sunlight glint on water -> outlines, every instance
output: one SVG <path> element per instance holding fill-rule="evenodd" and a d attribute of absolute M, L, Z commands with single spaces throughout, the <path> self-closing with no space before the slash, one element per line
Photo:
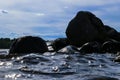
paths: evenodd
<path fill-rule="evenodd" d="M 45 54 L 41 55 L 36 54 L 32 53 L 15 58 L 9 59 L 0 59 L 0 80 L 39 80 L 37 79 L 46 80 L 80 80 L 84 80 L 88 79 L 92 77 L 103 76 L 116 78 L 120 79 L 120 63 L 114 62 L 113 60 L 115 56 L 114 54 L 107 54 L 92 53 L 90 54 L 82 55 L 78 53 L 70 54 L 69 52 L 68 54 L 62 53 L 58 53 L 52 52 L 54 53 L 46 52 Z"/>

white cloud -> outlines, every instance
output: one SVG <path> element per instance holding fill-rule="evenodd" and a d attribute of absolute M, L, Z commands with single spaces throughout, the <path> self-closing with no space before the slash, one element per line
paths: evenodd
<path fill-rule="evenodd" d="M 117 1 L 111 0 L 88 0 L 90 1 L 86 0 L 75 0 L 77 1 L 69 0 L 61 0 L 64 2 L 65 1 L 67 3 L 77 4 L 83 6 L 90 6 L 97 5 L 101 5 L 114 4 L 120 2 L 120 0 L 115 0 Z"/>
<path fill-rule="evenodd" d="M 45 14 L 43 13 L 34 13 L 38 16 L 45 16 Z"/>

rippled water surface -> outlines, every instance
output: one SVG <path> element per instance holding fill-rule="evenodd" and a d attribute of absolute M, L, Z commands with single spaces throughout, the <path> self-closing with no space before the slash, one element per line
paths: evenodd
<path fill-rule="evenodd" d="M 59 53 L 51 52 L 53 53 L 47 52 L 45 53 L 40 55 L 40 53 L 31 53 L 27 55 L 25 55 L 15 58 L 14 57 L 11 59 L 0 59 L 0 80 L 87 80 L 90 78 L 94 77 L 105 76 L 120 79 L 120 63 L 114 62 L 115 55 L 113 54 L 102 54 L 94 53 L 83 55 L 82 55 L 78 53 Z M 0 54 L 7 54 L 6 50 L 0 50 Z"/>

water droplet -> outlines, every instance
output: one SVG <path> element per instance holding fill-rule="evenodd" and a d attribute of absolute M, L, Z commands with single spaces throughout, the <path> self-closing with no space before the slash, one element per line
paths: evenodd
<path fill-rule="evenodd" d="M 22 61 L 21 59 L 20 63 L 24 63 L 23 59 Z"/>
<path fill-rule="evenodd" d="M 92 61 L 89 60 L 88 63 L 90 66 L 92 63 Z"/>
<path fill-rule="evenodd" d="M 5 63 L 0 61 L 0 66 L 5 65 L 3 64 Z"/>
<path fill-rule="evenodd" d="M 59 72 L 60 71 L 58 66 L 54 66 L 56 67 L 52 67 L 52 70 L 55 72 Z"/>
<path fill-rule="evenodd" d="M 64 55 L 65 59 L 71 59 L 73 58 L 69 55 L 65 55 L 65 57 Z"/>

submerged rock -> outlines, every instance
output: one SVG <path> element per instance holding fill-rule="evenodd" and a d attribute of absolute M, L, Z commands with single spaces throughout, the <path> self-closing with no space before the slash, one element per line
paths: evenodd
<path fill-rule="evenodd" d="M 19 57 L 17 57 L 19 58 L 15 60 L 15 62 L 20 63 L 24 64 L 22 63 L 29 64 L 33 64 L 31 65 L 36 64 L 37 64 L 43 61 L 43 62 L 47 62 L 50 61 L 50 60 L 42 56 L 35 54 L 31 53 L 33 54 L 29 54 Z"/>
<path fill-rule="evenodd" d="M 24 36 L 26 37 L 21 37 L 15 40 L 11 46 L 9 51 L 9 55 L 17 54 L 16 55 L 27 53 L 43 53 L 48 51 L 48 49 L 46 43 L 42 38 L 38 37 L 28 36 Z"/>
<path fill-rule="evenodd" d="M 104 25 L 100 19 L 93 14 L 87 11 L 82 11 L 78 12 L 76 16 L 70 21 L 66 30 L 66 35 L 71 45 L 79 46 L 79 47 L 88 42 L 96 41 L 97 40 L 101 40 L 99 41 L 105 40 L 105 36 L 106 36 L 104 32 Z"/>

